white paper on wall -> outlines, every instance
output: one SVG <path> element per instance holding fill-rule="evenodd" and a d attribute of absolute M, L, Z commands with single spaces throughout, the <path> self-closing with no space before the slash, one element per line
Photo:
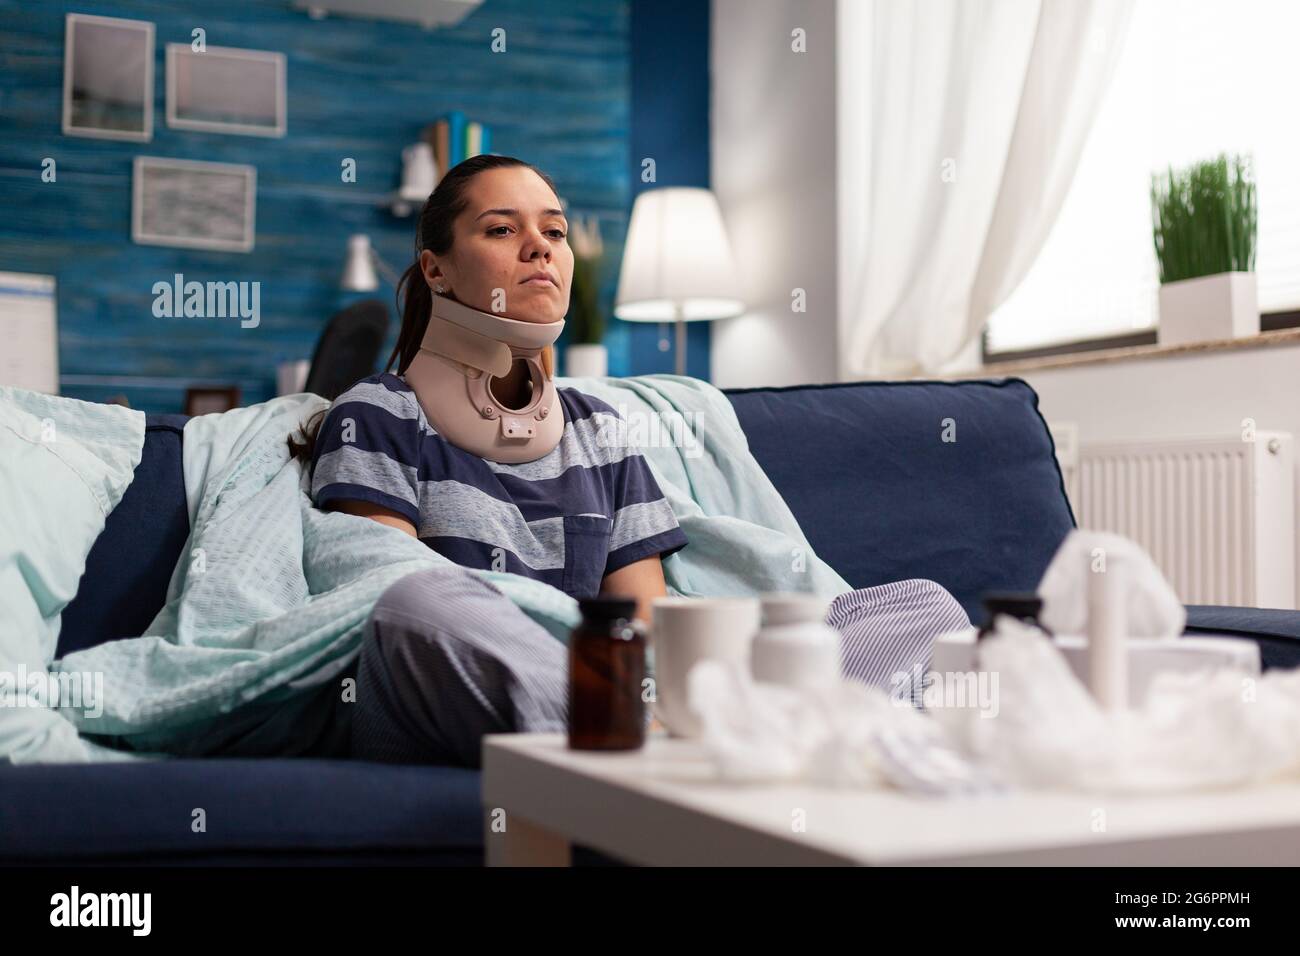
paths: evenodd
<path fill-rule="evenodd" d="M 57 322 L 56 316 L 55 276 L 0 272 L 0 344 L 0 385 L 11 385 L 51 394 L 58 394 Z"/>

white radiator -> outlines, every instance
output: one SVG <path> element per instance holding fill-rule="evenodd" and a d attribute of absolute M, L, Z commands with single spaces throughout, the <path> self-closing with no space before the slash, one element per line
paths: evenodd
<path fill-rule="evenodd" d="M 1295 608 L 1295 488 L 1292 435 L 1281 432 L 1258 432 L 1228 437 L 1079 444 L 1075 425 L 1057 424 L 1051 426 L 1069 498 L 1079 527 L 1119 533 L 1137 542 L 1151 555 L 1184 603 L 1283 608 Z"/>

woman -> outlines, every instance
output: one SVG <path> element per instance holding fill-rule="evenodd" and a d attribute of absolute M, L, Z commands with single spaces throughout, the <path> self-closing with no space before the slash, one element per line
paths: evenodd
<path fill-rule="evenodd" d="M 407 576 L 382 594 L 367 622 L 356 670 L 356 706 L 349 708 L 351 757 L 381 761 L 478 765 L 483 733 L 564 731 L 567 705 L 567 649 L 489 583 L 464 568 L 514 571 L 552 584 L 579 598 L 605 590 L 635 597 L 638 617 L 649 622 L 651 601 L 667 593 L 660 559 L 689 543 L 643 458 L 633 449 L 603 440 L 600 424 L 619 420 L 616 410 L 593 396 L 553 386 L 553 342 L 568 310 L 573 256 L 557 191 L 547 175 L 512 157 L 480 154 L 449 170 L 423 207 L 417 233 L 417 256 L 398 283 L 403 325 L 388 368 L 398 359 L 398 370 L 364 379 L 341 395 L 290 449 L 311 464 L 311 495 L 316 506 L 363 516 L 417 537 L 455 563 Z M 841 594 L 830 618 L 846 635 L 845 668 L 860 677 L 880 665 L 880 651 L 896 651 L 900 639 L 926 651 L 935 632 L 969 623 L 952 597 L 932 582 L 913 581 Z M 870 611 L 871 629 L 850 625 Z M 484 407 L 465 401 L 466 388 Z"/>

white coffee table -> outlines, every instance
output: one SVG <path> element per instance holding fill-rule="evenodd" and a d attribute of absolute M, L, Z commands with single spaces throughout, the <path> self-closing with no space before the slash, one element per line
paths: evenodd
<path fill-rule="evenodd" d="M 1043 792 L 960 798 L 930 798 L 886 790 L 846 790 L 786 785 L 734 785 L 718 781 L 697 742 L 652 733 L 643 750 L 605 753 L 570 751 L 564 734 L 498 734 L 485 736 L 482 790 L 488 865 L 569 865 L 571 843 L 581 844 L 631 863 L 646 865 L 1295 865 L 1300 862 L 1300 781 L 1231 791 L 1142 798 Z"/>

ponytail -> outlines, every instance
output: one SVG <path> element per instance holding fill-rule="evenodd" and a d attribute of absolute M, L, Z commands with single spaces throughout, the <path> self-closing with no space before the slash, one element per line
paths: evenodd
<path fill-rule="evenodd" d="M 385 371 L 392 370 L 394 362 L 398 362 L 397 373 L 404 375 L 419 348 L 426 332 L 433 303 L 432 299 L 433 293 L 425 278 L 417 252 L 417 258 L 400 277 L 395 294 L 398 312 L 401 316 L 401 324 L 397 343 L 385 367 Z"/>

